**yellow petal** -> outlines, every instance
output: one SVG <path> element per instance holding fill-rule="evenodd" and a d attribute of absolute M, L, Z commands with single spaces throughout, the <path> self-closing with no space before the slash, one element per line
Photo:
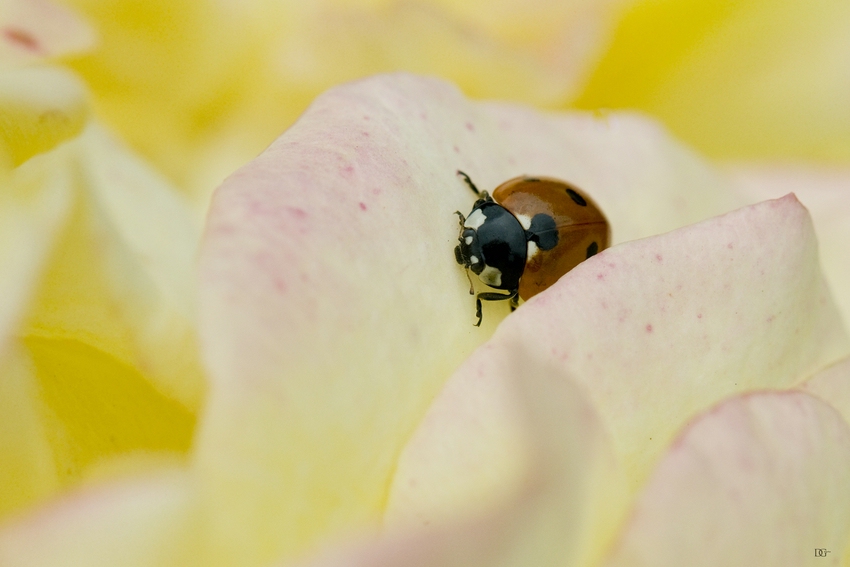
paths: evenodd
<path fill-rule="evenodd" d="M 129 142 L 187 191 L 208 195 L 207 181 L 216 184 L 234 168 L 253 158 L 298 117 L 319 93 L 344 81 L 400 69 L 454 80 L 468 95 L 556 105 L 572 92 L 595 60 L 612 23 L 608 16 L 614 2 L 589 0 L 554 3 L 500 2 L 498 6 L 483 3 L 354 1 L 325 0 L 306 3 L 257 0 L 236 3 L 189 0 L 126 1 L 69 0 L 92 21 L 103 36 L 102 48 L 71 64 L 92 88 L 98 113 L 122 132 Z"/>
<path fill-rule="evenodd" d="M 680 565 L 741 567 L 755 564 L 769 566 L 838 564 L 850 542 L 850 428 L 831 406 L 809 395 L 797 392 L 752 394 L 725 401 L 686 427 L 660 463 L 642 495 L 606 567 L 676 566 Z M 816 548 L 830 551 L 825 559 L 815 555 Z"/>
<path fill-rule="evenodd" d="M 46 262 L 54 239 L 66 218 L 72 201 L 72 181 L 66 173 L 67 161 L 64 155 L 51 153 L 39 156 L 22 166 L 6 172 L 0 178 L 0 270 L 3 276 L 0 280 L 0 350 L 18 326 L 32 297 L 33 289 Z"/>
<path fill-rule="evenodd" d="M 137 370 L 122 364 L 107 354 L 81 342 L 69 340 L 28 337 L 23 341 L 32 359 L 38 384 L 39 397 L 46 407 L 44 422 L 62 483 L 67 486 L 76 483 L 93 467 L 108 459 L 137 451 L 182 453 L 186 451 L 194 428 L 194 416 L 177 403 L 159 394 Z"/>
<path fill-rule="evenodd" d="M 725 0 L 664 0 L 639 2 L 622 18 L 613 42 L 577 103 L 582 108 L 638 108 L 659 118 L 690 143 L 713 156 L 738 159 L 764 158 L 829 160 L 846 163 L 850 156 L 850 112 L 846 103 L 850 94 L 850 4 L 843 0 L 824 0 L 815 4 L 788 0 L 750 0 L 746 2 L 729 2 Z"/>
<path fill-rule="evenodd" d="M 89 110 L 85 88 L 73 74 L 59 68 L 35 67 L 0 71 L 0 157 L 8 156 L 11 165 L 16 166 L 37 154 L 51 150 L 58 144 L 68 140 L 79 134 L 88 119 Z"/>
<path fill-rule="evenodd" d="M 0 518 L 4 518 L 11 514 L 42 500 L 56 492 L 60 484 L 53 452 L 48 439 L 47 429 L 44 419 L 44 411 L 31 363 L 17 346 L 8 345 L 0 362 L 0 431 Z"/>
<path fill-rule="evenodd" d="M 84 342 L 135 368 L 151 380 L 155 388 L 193 412 L 200 406 L 205 386 L 195 347 L 195 299 L 193 266 L 199 231 L 188 207 L 169 184 L 97 126 L 92 126 L 66 150 L 68 158 L 65 174 L 73 177 L 79 196 L 62 236 L 58 238 L 47 270 L 42 276 L 26 324 L 20 334 Z"/>

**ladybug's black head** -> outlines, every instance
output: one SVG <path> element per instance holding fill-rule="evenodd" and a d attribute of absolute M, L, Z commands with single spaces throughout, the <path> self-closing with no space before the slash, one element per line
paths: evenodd
<path fill-rule="evenodd" d="M 517 218 L 506 209 L 493 201 L 479 200 L 468 217 L 464 220 L 459 237 L 459 245 L 454 249 L 457 262 L 475 273 L 483 283 L 493 288 L 513 291 L 517 289 L 525 266 L 527 251 L 527 241 L 525 231 Z"/>

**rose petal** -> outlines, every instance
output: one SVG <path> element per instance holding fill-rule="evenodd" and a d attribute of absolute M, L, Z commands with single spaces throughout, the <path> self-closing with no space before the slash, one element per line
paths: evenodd
<path fill-rule="evenodd" d="M 20 334 L 50 339 L 81 341 L 142 372 L 158 391 L 194 412 L 201 405 L 205 384 L 196 352 L 195 323 L 195 277 L 192 269 L 200 233 L 186 203 L 166 181 L 115 141 L 100 127 L 93 125 L 73 144 L 64 149 L 66 162 L 61 170 L 79 187 L 81 196 L 50 259 L 49 269 L 43 274 L 25 327 Z"/>
<path fill-rule="evenodd" d="M 755 200 L 775 198 L 793 191 L 811 213 L 818 237 L 819 251 L 824 274 L 843 316 L 846 327 L 850 327 L 850 251 L 850 170 L 837 168 L 830 169 L 788 165 L 752 166 L 738 165 L 727 169 L 746 197 Z"/>
<path fill-rule="evenodd" d="M 2 71 L 0 75 L 0 134 L 0 165 L 18 166 L 32 156 L 52 149 L 57 145 L 79 134 L 88 119 L 89 110 L 85 88 L 75 76 L 61 69 L 37 67 Z"/>
<path fill-rule="evenodd" d="M 184 472 L 168 471 L 144 479 L 103 485 L 66 498 L 43 511 L 32 515 L 0 532 L 0 563 L 22 567 L 56 565 L 97 567 L 102 566 L 142 567 L 191 565 L 197 558 L 192 543 L 196 541 L 197 529 L 191 520 L 191 487 Z"/>
<path fill-rule="evenodd" d="M 800 385 L 800 389 L 824 400 L 840 412 L 846 421 L 850 424 L 850 357 L 816 374 L 804 383 Z"/>
<path fill-rule="evenodd" d="M 597 561 L 612 539 L 628 504 L 625 478 L 615 460 L 609 438 L 583 392 L 561 368 L 527 355 L 517 343 L 495 340 L 480 348 L 447 382 L 402 453 L 392 483 L 384 523 L 395 529 L 416 527 L 434 531 L 437 545 L 450 546 L 441 553 L 478 557 L 480 565 L 494 565 L 508 555 L 515 565 L 589 565 Z M 472 552 L 464 537 L 455 536 L 442 543 L 440 531 L 468 517 L 477 530 L 487 530 L 488 549 Z M 484 521 L 477 515 L 492 514 Z"/>
<path fill-rule="evenodd" d="M 45 263 L 54 238 L 68 214 L 71 202 L 71 180 L 63 173 L 64 156 L 49 154 L 38 157 L 12 171 L 0 172 L 0 181 L 5 185 L 0 194 L 0 272 L 3 276 L 0 280 L 0 354 L 20 320 L 32 295 L 34 284 Z"/>
<path fill-rule="evenodd" d="M 751 565 L 777 566 L 820 565 L 814 549 L 821 548 L 831 551 L 826 560 L 836 565 L 848 544 L 850 529 L 850 429 L 833 408 L 811 396 L 798 392 L 754 394 L 727 400 L 690 424 L 665 456 L 643 492 L 627 527 L 606 566 L 679 565 L 724 565 L 729 567 Z"/>
<path fill-rule="evenodd" d="M 55 492 L 59 486 L 53 452 L 49 442 L 43 416 L 43 404 L 39 398 L 37 384 L 34 378 L 30 362 L 20 349 L 7 346 L 0 361 L 0 449 L 0 518 L 5 518 L 11 513 L 32 505 Z"/>
<path fill-rule="evenodd" d="M 756 1 L 741 3 L 718 1 L 685 3 L 672 1 L 641 2 L 622 19 L 609 49 L 578 103 L 585 108 L 638 108 L 655 115 L 690 143 L 713 156 L 734 159 L 812 159 L 847 163 L 850 153 L 847 135 L 850 125 L 847 101 L 850 94 L 850 4 L 842 0 L 827 0 L 814 5 L 793 0 Z"/>
<path fill-rule="evenodd" d="M 563 370 L 525 355 L 521 346 L 494 341 L 481 348 L 451 377 L 403 452 L 391 492 L 386 520 L 392 529 L 380 539 L 363 546 L 326 555 L 310 565 L 415 565 L 419 566 L 570 565 L 593 565 L 611 539 L 626 505 L 624 479 L 613 457 L 608 437 L 587 398 Z"/>
<path fill-rule="evenodd" d="M 227 180 L 213 200 L 201 263 L 201 309 L 204 350 L 214 387 L 196 453 L 212 504 L 218 538 L 234 557 L 253 552 L 261 559 L 295 551 L 344 527 L 377 521 L 398 453 L 448 374 L 492 331 L 500 315 L 489 309 L 482 329 L 473 329 L 473 304 L 466 277 L 450 253 L 458 236 L 454 210 L 469 210 L 474 197 L 454 173 L 465 169 L 484 189 L 521 173 L 543 173 L 575 181 L 600 199 L 620 238 L 646 235 L 724 211 L 735 198 L 717 174 L 647 121 L 633 117 L 547 116 L 512 106 L 471 104 L 443 82 L 395 74 L 343 86 L 322 95 L 304 117 L 262 155 Z"/>
<path fill-rule="evenodd" d="M 612 432 L 617 453 L 623 458 L 634 489 L 639 486 L 680 425 L 696 413 L 730 394 L 761 388 L 787 388 L 850 352 L 846 334 L 819 270 L 816 241 L 809 215 L 792 194 L 779 200 L 764 202 L 667 234 L 619 245 L 591 258 L 523 306 L 498 329 L 497 336 L 505 335 L 526 343 L 534 353 L 560 361 L 587 389 Z"/>
<path fill-rule="evenodd" d="M 63 55 L 85 51 L 93 46 L 95 39 L 93 30 L 82 20 L 70 10 L 45 0 L 5 0 L 0 8 L 0 67 L 17 66 Z"/>

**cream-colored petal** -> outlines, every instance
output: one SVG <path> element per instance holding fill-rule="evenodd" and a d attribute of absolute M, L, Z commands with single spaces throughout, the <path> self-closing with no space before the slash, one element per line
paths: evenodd
<path fill-rule="evenodd" d="M 46 67 L 33 67 L 0 71 L 0 161 L 0 165 L 17 166 L 37 154 L 51 150 L 57 145 L 78 135 L 86 123 L 89 113 L 87 94 L 84 87 L 77 77 L 63 69 Z"/>
<path fill-rule="evenodd" d="M 521 344 L 496 339 L 479 348 L 445 385 L 401 455 L 392 483 L 385 516 L 385 527 L 392 533 L 410 527 L 433 533 L 438 545 L 450 546 L 440 552 L 456 554 L 453 561 L 469 556 L 477 544 L 469 545 L 459 533 L 453 536 L 454 541 L 440 542 L 440 533 L 465 519 L 482 532 L 489 549 L 475 549 L 478 565 L 594 565 L 615 534 L 628 505 L 626 479 L 614 456 L 609 437 L 585 393 L 561 367 L 527 354 Z"/>
<path fill-rule="evenodd" d="M 815 237 L 810 217 L 792 194 L 778 200 L 765 202 L 669 233 L 623 244 L 600 253 L 570 272 L 550 289 L 534 297 L 506 321 L 496 333 L 526 342 L 538 355 L 560 361 L 586 387 L 613 434 L 616 450 L 624 460 L 634 490 L 639 487 L 682 423 L 711 404 L 731 394 L 762 388 L 787 388 L 849 353 L 850 344 L 820 271 Z"/>
<path fill-rule="evenodd" d="M 17 345 L 7 345 L 0 363 L 0 518 L 6 518 L 11 514 L 41 501 L 54 494 L 60 486 L 57 469 L 44 420 L 44 408 L 39 396 L 38 388 L 31 362 Z"/>
<path fill-rule="evenodd" d="M 563 370 L 540 359 L 527 356 L 522 346 L 505 341 L 493 341 L 480 348 L 448 381 L 403 452 L 391 491 L 385 532 L 380 538 L 358 547 L 329 552 L 309 565 L 387 566 L 391 565 L 488 567 L 516 565 L 555 566 L 593 565 L 607 546 L 626 508 L 625 484 L 602 424 L 584 393 Z"/>
<path fill-rule="evenodd" d="M 0 531 L 0 564 L 27 567 L 55 566 L 82 567 L 178 567 L 200 565 L 194 544 L 198 535 L 194 512 L 190 479 L 182 471 L 165 471 L 140 479 L 108 484 L 83 490 L 30 515 Z"/>
<path fill-rule="evenodd" d="M 775 198 L 793 191 L 811 213 L 818 238 L 818 248 L 825 277 L 843 315 L 846 328 L 850 328 L 850 169 L 794 165 L 740 165 L 726 167 L 727 172 L 740 187 L 740 191 L 746 198 L 757 200 Z"/>
<path fill-rule="evenodd" d="M 186 203 L 166 181 L 99 127 L 92 124 L 81 137 L 62 149 L 68 158 L 65 174 L 73 176 L 78 198 L 61 238 L 57 239 L 48 269 L 42 276 L 22 334 L 51 339 L 81 341 L 142 372 L 158 391 L 194 412 L 200 407 L 205 385 L 198 358 L 195 335 L 195 262 L 199 231 Z"/>
<path fill-rule="evenodd" d="M 738 199 L 725 179 L 647 120 L 632 116 L 610 116 L 600 120 L 588 115 L 546 116 L 514 106 L 470 103 L 443 82 L 406 75 L 390 75 L 342 86 L 321 96 L 302 119 L 257 159 L 228 178 L 213 200 L 201 261 L 201 324 L 204 353 L 213 386 L 195 452 L 220 559 L 259 563 L 307 549 L 319 540 L 356 526 L 363 529 L 379 522 L 397 456 L 446 378 L 490 334 L 508 307 L 486 308 L 483 327 L 476 329 L 467 279 L 451 253 L 458 240 L 455 211 L 468 212 L 475 198 L 454 171 L 465 169 L 483 190 L 522 173 L 557 176 L 572 181 L 591 193 L 607 211 L 618 240 L 650 235 L 726 211 Z M 656 266 L 644 266 L 652 283 Z"/>
<path fill-rule="evenodd" d="M 0 6 L 0 67 L 19 66 L 50 58 L 82 52 L 92 47 L 95 42 L 95 34 L 89 25 L 69 9 L 45 0 L 5 0 Z"/>
<path fill-rule="evenodd" d="M 838 565 L 850 543 L 850 427 L 831 406 L 813 397 L 799 392 L 773 393 L 748 394 L 725 401 L 689 424 L 664 457 L 641 495 L 631 518 L 605 567 L 676 566 L 684 564 L 696 566 L 773 566 Z M 824 557 L 817 557 L 816 548 L 830 552 Z"/>
<path fill-rule="evenodd" d="M 814 375 L 800 386 L 800 390 L 821 398 L 839 411 L 847 422 L 850 423 L 850 358 L 847 358 Z"/>
<path fill-rule="evenodd" d="M 6 343 L 17 328 L 33 295 L 38 279 L 48 260 L 53 241 L 67 218 L 73 197 L 73 180 L 68 171 L 68 160 L 64 154 L 50 153 L 38 156 L 20 167 L 0 173 L 0 280 L 0 357 Z"/>

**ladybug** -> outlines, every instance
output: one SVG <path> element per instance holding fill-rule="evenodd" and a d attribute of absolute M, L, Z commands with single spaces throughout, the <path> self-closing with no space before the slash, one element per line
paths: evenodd
<path fill-rule="evenodd" d="M 460 226 L 459 243 L 454 249 L 457 263 L 476 274 L 485 285 L 507 293 L 483 292 L 476 296 L 477 327 L 482 321 L 482 301 L 510 300 L 511 310 L 515 309 L 520 299 L 526 300 L 551 286 L 562 276 L 583 261 L 608 247 L 610 242 L 610 227 L 603 213 L 590 197 L 573 185 L 553 178 L 521 176 L 504 182 L 493 191 L 492 197 L 485 191 L 479 191 L 467 174 L 456 171 L 478 197 L 468 217 L 457 211 Z"/>

